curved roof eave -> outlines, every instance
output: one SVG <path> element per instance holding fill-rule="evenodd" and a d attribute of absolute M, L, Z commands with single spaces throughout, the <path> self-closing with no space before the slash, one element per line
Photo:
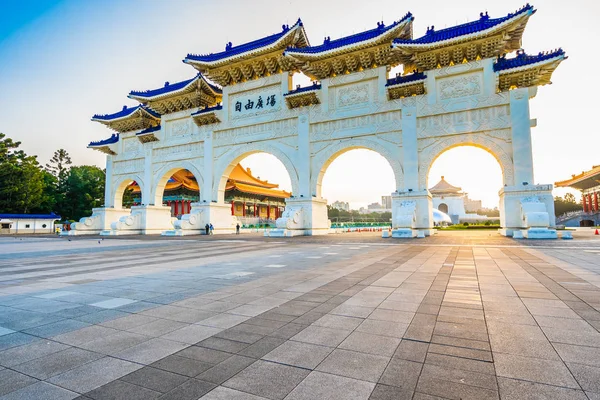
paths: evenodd
<path fill-rule="evenodd" d="M 291 36 L 300 33 L 308 45 L 309 42 L 301 20 L 299 19 L 296 24 L 285 31 L 271 36 L 276 36 L 273 41 L 262 46 L 257 43 L 270 37 L 260 39 L 237 46 L 237 48 L 245 46 L 249 47 L 247 51 L 236 52 L 236 47 L 226 51 L 214 54 L 202 55 L 196 55 L 188 54 L 183 62 L 190 65 L 208 68 L 214 68 L 223 64 L 227 64 L 242 59 L 276 50 L 280 44 L 286 40 Z M 256 42 L 256 47 L 251 46 Z M 234 53 L 229 56 L 226 53 Z"/>

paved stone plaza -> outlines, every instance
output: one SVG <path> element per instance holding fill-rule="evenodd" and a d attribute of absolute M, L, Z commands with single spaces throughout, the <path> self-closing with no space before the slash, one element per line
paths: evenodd
<path fill-rule="evenodd" d="M 530 399 L 600 399 L 600 240 L 591 235 L 579 235 L 572 241 L 521 242 L 488 232 L 472 233 L 453 232 L 421 240 L 394 241 L 369 234 L 353 234 L 274 240 L 255 235 L 220 237 L 99 239 L 95 238 L 0 238 L 0 399 L 254 399 Z"/>

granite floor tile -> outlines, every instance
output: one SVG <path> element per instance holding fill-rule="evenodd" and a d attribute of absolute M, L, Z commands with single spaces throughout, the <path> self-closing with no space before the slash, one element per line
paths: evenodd
<path fill-rule="evenodd" d="M 502 400 L 544 399 L 545 400 L 584 400 L 588 399 L 583 391 L 525 381 L 500 377 L 498 377 L 498 383 L 500 396 Z"/>
<path fill-rule="evenodd" d="M 592 392 L 600 393 L 600 367 L 595 367 L 584 365 L 572 363 L 568 363 L 567 365 L 570 371 L 573 375 L 583 390 L 587 391 Z"/>
<path fill-rule="evenodd" d="M 400 343 L 401 339 L 386 336 L 382 336 L 361 332 L 352 332 L 339 346 L 339 348 L 349 350 L 378 355 L 390 357 L 393 355 Z"/>
<path fill-rule="evenodd" d="M 34 378 L 12 370 L 8 369 L 0 370 L 0 396 L 2 396 L 20 389 L 36 383 L 38 380 Z"/>
<path fill-rule="evenodd" d="M 189 325 L 188 324 L 164 319 L 159 319 L 149 323 L 136 326 L 126 329 L 126 330 L 131 332 L 153 337 L 159 337 L 168 333 L 175 331 L 184 327 Z"/>
<path fill-rule="evenodd" d="M 184 383 L 189 379 L 184 376 L 163 370 L 147 366 L 137 370 L 127 375 L 123 376 L 120 380 L 134 384 L 155 391 L 165 393 Z"/>
<path fill-rule="evenodd" d="M 300 332 L 291 338 L 292 340 L 297 341 L 314 344 L 331 347 L 336 347 L 350 335 L 351 331 L 349 330 L 333 329 L 311 325 Z"/>
<path fill-rule="evenodd" d="M 161 336 L 162 339 L 189 344 L 193 344 L 203 340 L 221 332 L 223 328 L 219 328 L 197 325 L 189 325 Z"/>
<path fill-rule="evenodd" d="M 306 343 L 292 341 L 288 341 L 283 344 L 263 357 L 264 360 L 272 361 L 277 363 L 299 367 L 309 369 L 315 369 L 333 350 L 334 348 Z"/>
<path fill-rule="evenodd" d="M 107 355 L 114 355 L 121 351 L 142 343 L 151 339 L 150 337 L 125 331 L 120 331 L 116 333 L 96 340 L 85 343 L 79 345 L 79 347 L 90 351 Z"/>
<path fill-rule="evenodd" d="M 385 385 L 381 384 L 377 384 L 374 389 L 369 398 L 369 400 L 412 400 L 413 398 L 414 392 L 398 387 Z"/>
<path fill-rule="evenodd" d="M 125 360 L 141 364 L 147 365 L 181 350 L 187 346 L 182 343 L 159 338 L 155 338 L 124 350 L 115 354 L 115 357 Z"/>
<path fill-rule="evenodd" d="M 257 396 L 247 393 L 225 387 L 219 386 L 201 398 L 203 400 L 264 400 L 267 398 Z"/>
<path fill-rule="evenodd" d="M 189 358 L 177 356 L 178 355 L 170 355 L 150 365 L 152 367 L 175 373 L 189 377 L 194 377 L 211 368 L 215 365 L 213 364 L 204 362 Z"/>
<path fill-rule="evenodd" d="M 391 358 L 381 356 L 362 353 L 340 349 L 336 349 L 317 367 L 317 371 L 334 374 L 371 382 L 377 383 Z"/>
<path fill-rule="evenodd" d="M 285 342 L 285 339 L 273 337 L 268 336 L 261 339 L 237 353 L 240 355 L 256 358 L 260 358 Z"/>
<path fill-rule="evenodd" d="M 96 353 L 76 348 L 71 348 L 41 357 L 25 363 L 11 367 L 18 371 L 41 380 L 45 380 L 51 377 L 62 373 L 79 366 L 101 358 L 101 354 Z"/>
<path fill-rule="evenodd" d="M 48 340 L 39 340 L 39 341 L 29 344 L 8 349 L 0 352 L 0 365 L 7 367 L 24 363 L 28 361 L 61 351 L 70 347 L 68 345 Z"/>
<path fill-rule="evenodd" d="M 567 387 L 576 389 L 580 387 L 565 365 L 560 361 L 555 361 L 523 357 L 507 354 L 495 353 L 494 357 L 496 372 L 498 376 L 557 386 Z"/>
<path fill-rule="evenodd" d="M 379 383 L 404 389 L 411 393 L 414 391 L 420 374 L 423 367 L 423 364 L 417 362 L 399 359 L 400 358 L 393 358 L 387 366 L 379 381 Z"/>
<path fill-rule="evenodd" d="M 160 400 L 195 400 L 199 398 L 210 391 L 215 388 L 215 385 L 208 382 L 202 381 L 195 379 L 190 379 L 168 392 L 159 397 Z"/>
<path fill-rule="evenodd" d="M 221 384 L 235 375 L 256 361 L 256 359 L 248 357 L 234 355 L 197 376 L 196 378 L 198 379 L 216 384 Z"/>
<path fill-rule="evenodd" d="M 316 371 L 312 371 L 286 398 L 286 400 L 311 400 L 315 399 L 326 400 L 335 400 L 339 399 L 350 400 L 367 400 L 372 392 L 375 385 L 374 383 L 323 373 Z"/>
<path fill-rule="evenodd" d="M 197 346 L 190 346 L 174 354 L 176 355 L 193 359 L 200 361 L 209 363 L 213 364 L 217 364 L 231 357 L 231 353 L 221 351 Z"/>
<path fill-rule="evenodd" d="M 467 400 L 480 400 L 485 399 L 487 400 L 500 399 L 497 391 L 469 385 L 422 376 L 421 376 L 417 385 L 417 392 L 445 398 Z"/>
<path fill-rule="evenodd" d="M 235 354 L 241 351 L 249 346 L 250 344 L 216 337 L 211 337 L 196 344 L 199 345 L 198 346 L 221 351 Z"/>
<path fill-rule="evenodd" d="M 264 397 L 275 400 L 283 399 L 308 375 L 309 371 L 304 369 L 278 364 L 266 361 L 259 360 L 254 363 L 235 376 L 224 383 L 223 386 L 247 392 L 255 395 Z"/>
<path fill-rule="evenodd" d="M 147 388 L 136 385 L 120 380 L 116 380 L 91 391 L 84 395 L 95 400 L 117 400 L 121 399 L 134 400 L 150 400 L 158 398 L 161 394 L 160 392 L 151 390 Z"/>
<path fill-rule="evenodd" d="M 563 361 L 568 362 L 575 363 L 597 367 L 600 367 L 600 349 L 595 347 L 589 347 L 557 343 L 553 345 Z"/>
<path fill-rule="evenodd" d="M 48 382 L 66 389 L 80 393 L 85 393 L 104 385 L 132 372 L 142 367 L 141 365 L 110 357 L 104 357 L 61 374 L 50 378 Z"/>
<path fill-rule="evenodd" d="M 37 399 L 44 400 L 71 400 L 77 398 L 78 394 L 76 393 L 45 382 L 38 382 L 33 384 L 12 392 L 4 396 L 0 397 L 3 400 L 33 400 Z"/>
<path fill-rule="evenodd" d="M 360 318 L 354 317 L 350 317 L 328 314 L 315 321 L 313 325 L 334 329 L 349 330 L 353 330 L 359 326 L 364 320 Z"/>

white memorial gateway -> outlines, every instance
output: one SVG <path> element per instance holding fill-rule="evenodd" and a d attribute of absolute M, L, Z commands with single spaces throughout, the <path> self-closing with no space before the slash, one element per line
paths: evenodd
<path fill-rule="evenodd" d="M 553 71 L 565 57 L 563 50 L 527 55 L 520 47 L 525 25 L 536 10 L 528 5 L 499 19 L 483 14 L 473 22 L 441 30 L 430 27 L 424 36 L 413 39 L 412 13 L 389 25 L 378 23 L 374 29 L 339 39 L 326 38 L 322 44 L 310 45 L 302 21 L 284 27 L 279 33 L 241 45 L 226 44 L 225 51 L 203 55 L 188 55 L 183 61 L 198 70 L 194 78 L 153 90 L 131 92 L 128 96 L 141 104 L 107 115 L 96 115 L 92 119 L 116 131 L 109 139 L 92 143 L 87 147 L 107 153 L 105 205 L 73 225 L 70 234 L 155 234 L 182 235 L 202 233 L 206 223 L 213 223 L 216 233 L 233 233 L 236 222 L 231 205 L 224 202 L 225 187 L 230 172 L 245 156 L 260 152 L 272 154 L 282 162 L 291 178 L 292 194 L 272 236 L 318 235 L 328 233 L 327 202 L 320 193 L 323 175 L 336 156 L 356 148 L 373 150 L 387 159 L 395 175 L 396 192 L 392 193 L 393 237 L 413 237 L 433 234 L 432 200 L 427 181 L 429 169 L 437 157 L 450 148 L 469 144 L 491 152 L 502 168 L 504 186 L 499 188 L 501 233 L 513 237 L 555 238 L 552 184 L 536 184 L 533 175 L 531 132 L 536 120 L 530 118 L 529 100 L 537 94 L 537 87 L 549 83 Z M 198 181 L 200 199 L 182 219 L 172 219 L 169 207 L 163 205 L 163 192 L 168 179 L 181 168 L 190 171 Z M 123 192 L 133 180 L 141 187 L 141 204 L 125 210 L 122 204 Z M 303 72 L 315 82 L 311 86 L 292 88 L 292 75 Z M 391 67 L 403 66 L 402 74 L 390 76 Z"/>

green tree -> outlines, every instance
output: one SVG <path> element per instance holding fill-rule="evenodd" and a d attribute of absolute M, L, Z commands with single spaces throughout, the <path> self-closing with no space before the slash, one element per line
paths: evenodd
<path fill-rule="evenodd" d="M 571 193 L 566 193 L 564 197 L 564 201 L 568 203 L 576 203 L 576 199 L 575 196 Z"/>
<path fill-rule="evenodd" d="M 568 193 L 564 198 L 558 196 L 554 198 L 555 214 L 556 216 L 560 216 L 568 212 L 578 211 L 583 209 L 582 205 L 576 202 L 575 198 L 572 194 Z M 567 197 L 568 194 L 572 197 Z"/>
<path fill-rule="evenodd" d="M 46 171 L 52 175 L 55 179 L 53 182 L 48 182 L 51 186 L 47 187 L 47 191 L 52 192 L 55 207 L 58 213 L 62 215 L 68 209 L 67 200 L 67 180 L 72 162 L 69 154 L 63 149 L 59 149 L 54 152 L 52 159 L 46 164 Z"/>
<path fill-rule="evenodd" d="M 23 151 L 18 149 L 20 142 L 15 142 L 4 134 L 0 132 L 0 208 L 3 212 L 24 213 L 28 213 L 39 208 L 41 203 L 44 189 L 44 180 L 42 171 L 35 156 L 27 156 Z"/>
<path fill-rule="evenodd" d="M 64 219 L 77 220 L 92 213 L 92 208 L 102 206 L 104 198 L 105 174 L 103 170 L 95 166 L 83 166 L 77 166 L 70 168 L 66 183 L 66 204 L 62 215 Z"/>

